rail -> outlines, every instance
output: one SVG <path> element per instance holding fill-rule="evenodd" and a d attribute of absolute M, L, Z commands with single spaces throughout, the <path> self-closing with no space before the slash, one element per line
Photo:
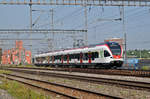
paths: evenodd
<path fill-rule="evenodd" d="M 72 99 L 79 99 L 77 98 L 82 99 L 107 99 L 105 98 L 110 99 L 121 99 L 121 98 L 114 96 L 107 95 L 99 93 L 86 90 L 78 88 L 76 88 L 72 87 L 59 84 L 53 83 L 47 81 L 35 79 L 28 77 L 21 76 L 17 75 L 9 74 L 3 74 L 5 75 L 0 75 L 2 77 L 4 77 L 12 80 L 19 81 L 19 82 L 34 86 L 40 88 L 50 91 L 49 90 L 52 92 L 56 92 L 54 93 L 60 94 Z"/>
<path fill-rule="evenodd" d="M 37 75 L 49 76 L 54 77 L 58 77 L 62 78 L 73 79 L 85 81 L 96 83 L 103 83 L 117 85 L 118 87 L 118 85 L 122 87 L 124 87 L 139 89 L 150 91 L 150 83 L 148 82 L 136 81 L 128 80 L 118 79 L 110 78 L 94 77 L 87 76 L 75 75 L 71 73 L 72 74 L 65 74 L 53 72 L 49 72 L 39 71 L 40 70 L 36 71 L 31 70 L 33 71 L 31 71 L 26 69 L 26 70 L 13 69 L 9 69 L 9 70 L 17 72 L 32 74 Z"/>

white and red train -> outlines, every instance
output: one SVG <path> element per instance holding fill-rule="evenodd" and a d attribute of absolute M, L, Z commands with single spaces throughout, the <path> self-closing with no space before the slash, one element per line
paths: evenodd
<path fill-rule="evenodd" d="M 123 52 L 122 48 L 118 43 L 114 42 L 105 42 L 100 44 L 87 46 L 85 47 L 70 49 L 63 50 L 51 52 L 35 55 L 34 60 L 34 64 L 38 66 L 54 66 L 63 67 L 67 66 L 82 67 L 93 67 L 106 68 L 117 67 L 121 67 L 123 63 L 123 57 L 122 59 Z"/>

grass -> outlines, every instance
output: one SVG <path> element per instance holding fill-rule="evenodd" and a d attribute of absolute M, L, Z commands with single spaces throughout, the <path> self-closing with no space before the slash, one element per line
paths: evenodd
<path fill-rule="evenodd" d="M 57 80 L 50 79 L 52 80 L 48 80 L 48 81 L 53 83 Z"/>
<path fill-rule="evenodd" d="M 140 69 L 145 70 L 150 70 L 150 66 L 142 66 L 142 68 Z"/>
<path fill-rule="evenodd" d="M 18 65 L 13 65 L 1 66 L 6 68 L 13 67 L 22 67 L 35 68 L 44 68 L 51 69 L 53 67 L 47 66 L 49 67 L 43 66 L 36 66 L 32 64 L 20 65 L 22 64 Z"/>
<path fill-rule="evenodd" d="M 103 89 L 105 87 L 102 85 L 97 85 L 97 88 Z"/>
<path fill-rule="evenodd" d="M 0 74 L 6 73 L 9 74 L 11 73 L 11 71 L 5 70 L 0 70 Z"/>
<path fill-rule="evenodd" d="M 27 64 L 29 65 L 10 65 L 10 67 L 36 67 L 33 65 Z"/>
<path fill-rule="evenodd" d="M 120 92 L 121 95 L 128 95 L 130 93 L 128 91 L 122 90 Z"/>
<path fill-rule="evenodd" d="M 5 79 L 6 80 L 2 80 L 2 83 L 0 85 L 0 89 L 4 89 L 5 90 L 11 95 L 14 97 L 16 98 L 14 99 L 50 99 L 50 97 L 45 95 L 41 93 L 36 92 L 30 89 L 31 88 L 24 87 L 26 86 L 15 81 L 9 81 Z"/>
<path fill-rule="evenodd" d="M 16 65 L 4 66 L 7 67 L 25 67 L 32 68 L 30 67 L 37 68 L 44 68 L 51 69 L 51 67 L 49 65 L 48 67 L 44 66 L 37 66 L 28 64 L 26 65 Z"/>

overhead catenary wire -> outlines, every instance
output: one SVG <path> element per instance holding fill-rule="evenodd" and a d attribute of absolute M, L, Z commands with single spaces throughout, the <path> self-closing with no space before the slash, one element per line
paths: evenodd
<path fill-rule="evenodd" d="M 88 24 L 91 26 L 96 25 L 92 28 L 88 28 L 90 29 L 94 29 L 96 27 L 97 28 L 95 29 L 100 30 L 100 32 L 103 31 L 107 34 L 109 31 L 105 29 L 111 27 L 113 28 L 110 30 L 118 30 L 115 32 L 120 32 L 120 31 L 117 26 L 121 24 L 117 22 L 110 23 L 112 22 L 104 22 L 100 23 L 102 22 L 99 23 L 97 22 L 93 24 Z M 138 19 L 136 20 L 140 19 L 136 17 L 141 17 L 144 12 L 141 12 L 144 10 L 142 9 L 141 8 L 136 10 L 136 9 L 133 8 L 133 11 L 138 13 L 133 13 L 133 12 L 129 10 L 129 12 L 128 10 L 126 15 L 128 15 L 124 17 L 128 18 L 132 18 L 131 17 L 135 19 L 135 20 Z M 75 18 L 75 19 L 79 17 L 81 16 L 79 15 L 78 14 L 76 18 L 75 17 L 71 17 L 73 18 L 69 17 L 69 15 L 65 15 L 68 16 L 62 20 L 67 20 L 68 17 L 69 19 L 69 21 L 74 19 Z M 139 26 L 139 24 L 137 25 L 132 25 L 131 28 L 132 26 L 134 27 L 130 29 L 135 29 L 135 27 Z M 74 22 L 73 23 L 73 24 L 75 23 L 79 23 L 77 25 L 81 24 L 80 23 L 76 21 Z M 58 19 L 58 23 L 59 22 L 60 22 L 59 18 L 58 18 L 57 17 L 56 22 L 57 20 Z M 97 25 L 98 24 L 102 24 L 100 26 L 96 26 Z M 142 25 L 145 25 L 145 23 L 142 23 Z M 141 21 L 140 20 L 138 21 L 137 22 L 137 23 Z M 115 31 L 110 31 L 112 33 Z M 106 12 L 106 10 L 103 11 Z M 131 13 L 131 15 L 128 14 Z M 144 17 L 143 15 L 142 19 Z M 95 17 L 91 18 L 94 19 L 94 18 Z M 81 25 L 79 26 L 80 28 L 81 26 Z M 90 9 L 91 10 L 94 8 Z M 134 23 L 129 23 L 132 24 Z M 66 27 L 68 26 L 63 26 Z M 71 25 L 73 26 L 75 25 Z M 62 17 L 63 19 L 63 16 Z M 82 25 L 83 26 L 83 23 Z"/>
<path fill-rule="evenodd" d="M 92 26 L 88 28 L 95 28 L 95 27 L 104 26 L 104 24 L 106 24 L 106 23 L 110 23 L 109 21 L 106 21 L 102 23 L 100 22 L 99 25 Z M 129 15 L 128 15 L 128 12 L 125 17 L 128 17 L 137 14 L 137 13 L 140 13 L 141 11 L 136 12 Z M 110 19 L 111 17 L 116 17 L 114 15 L 110 16 Z M 139 10 L 138 8 L 137 10 Z M 133 16 L 133 17 L 135 17 Z M 136 11 L 136 10 L 135 11 Z M 143 11 L 143 10 L 142 10 Z M 109 18 L 109 17 L 108 17 Z M 92 25 L 92 24 L 91 25 Z"/>
<path fill-rule="evenodd" d="M 120 30 L 118 29 L 118 25 L 121 25 L 121 23 L 119 21 L 118 22 L 115 22 L 112 24 L 111 22 L 108 21 L 107 22 L 101 22 L 100 24 L 94 26 L 89 27 L 89 29 L 94 29 L 96 27 L 97 29 L 101 29 L 101 31 L 103 30 L 103 31 L 108 31 L 105 28 L 111 27 L 113 29 L 112 27 L 116 28 L 117 31 L 116 32 L 119 32 Z M 130 14 L 130 16 L 128 14 L 126 14 L 126 18 L 132 17 L 135 18 L 136 16 L 139 16 L 138 13 L 142 15 L 143 14 L 143 10 L 140 10 L 140 11 L 136 12 L 135 13 L 132 13 L 132 15 Z M 113 33 L 113 31 L 110 32 Z M 142 13 L 141 12 L 142 12 Z M 118 23 L 119 22 L 119 23 Z M 107 24 L 106 24 L 107 23 Z"/>
<path fill-rule="evenodd" d="M 72 15 L 74 17 L 80 14 L 79 13 L 82 9 L 80 8 L 62 17 L 55 20 L 54 20 L 55 25 L 58 24 L 59 22 L 63 20 L 63 21 L 67 19 L 67 20 L 71 18 Z M 38 25 L 38 28 L 43 27 L 50 25 L 50 23 L 44 23 L 44 24 L 40 24 Z M 47 19 L 50 17 L 49 15 Z M 57 12 L 57 11 L 56 11 Z M 57 13 L 56 14 L 57 14 Z M 47 21 L 47 20 L 46 20 Z"/>

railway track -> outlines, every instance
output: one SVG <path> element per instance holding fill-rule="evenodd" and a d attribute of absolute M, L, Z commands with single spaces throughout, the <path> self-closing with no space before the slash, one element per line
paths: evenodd
<path fill-rule="evenodd" d="M 96 83 L 100 84 L 98 83 L 103 83 L 108 84 L 115 85 L 119 86 L 118 85 L 122 87 L 125 87 L 135 89 L 145 90 L 150 91 L 150 84 L 149 82 L 135 81 L 128 80 L 116 79 L 109 78 L 93 77 L 89 76 L 73 75 L 72 73 L 70 74 L 65 74 L 52 72 L 36 71 L 31 70 L 33 71 L 31 71 L 26 69 L 22 70 L 24 69 L 9 69 L 9 70 L 17 72 L 25 73 L 29 74 L 40 75 L 46 76 L 57 77 L 70 79 L 74 79 L 88 82 Z"/>
<path fill-rule="evenodd" d="M 43 70 L 57 71 L 61 71 L 76 72 L 84 73 L 99 74 L 112 75 L 127 76 L 143 77 L 147 77 L 150 78 L 150 71 L 135 70 L 126 70 L 120 69 L 121 70 L 111 69 L 107 70 L 109 69 L 93 69 L 85 68 L 87 69 L 83 68 L 50 68 L 52 69 L 48 68 L 44 68 L 36 67 L 37 68 L 32 67 L 28 68 L 30 67 L 7 67 L 10 68 L 15 68 L 24 69 L 28 69 Z M 5 66 L 4 69 L 7 69 Z"/>
<path fill-rule="evenodd" d="M 1 74 L 0 77 L 3 77 L 8 79 L 17 81 L 28 85 L 42 89 L 48 91 L 52 92 L 56 94 L 58 94 L 66 98 L 63 99 L 120 99 L 121 99 L 121 98 L 113 96 L 101 94 L 101 93 L 94 92 L 82 89 L 72 87 L 58 84 L 49 82 L 47 81 L 35 79 L 28 77 L 21 76 L 12 74 Z M 60 98 L 62 99 L 64 98 Z"/>

